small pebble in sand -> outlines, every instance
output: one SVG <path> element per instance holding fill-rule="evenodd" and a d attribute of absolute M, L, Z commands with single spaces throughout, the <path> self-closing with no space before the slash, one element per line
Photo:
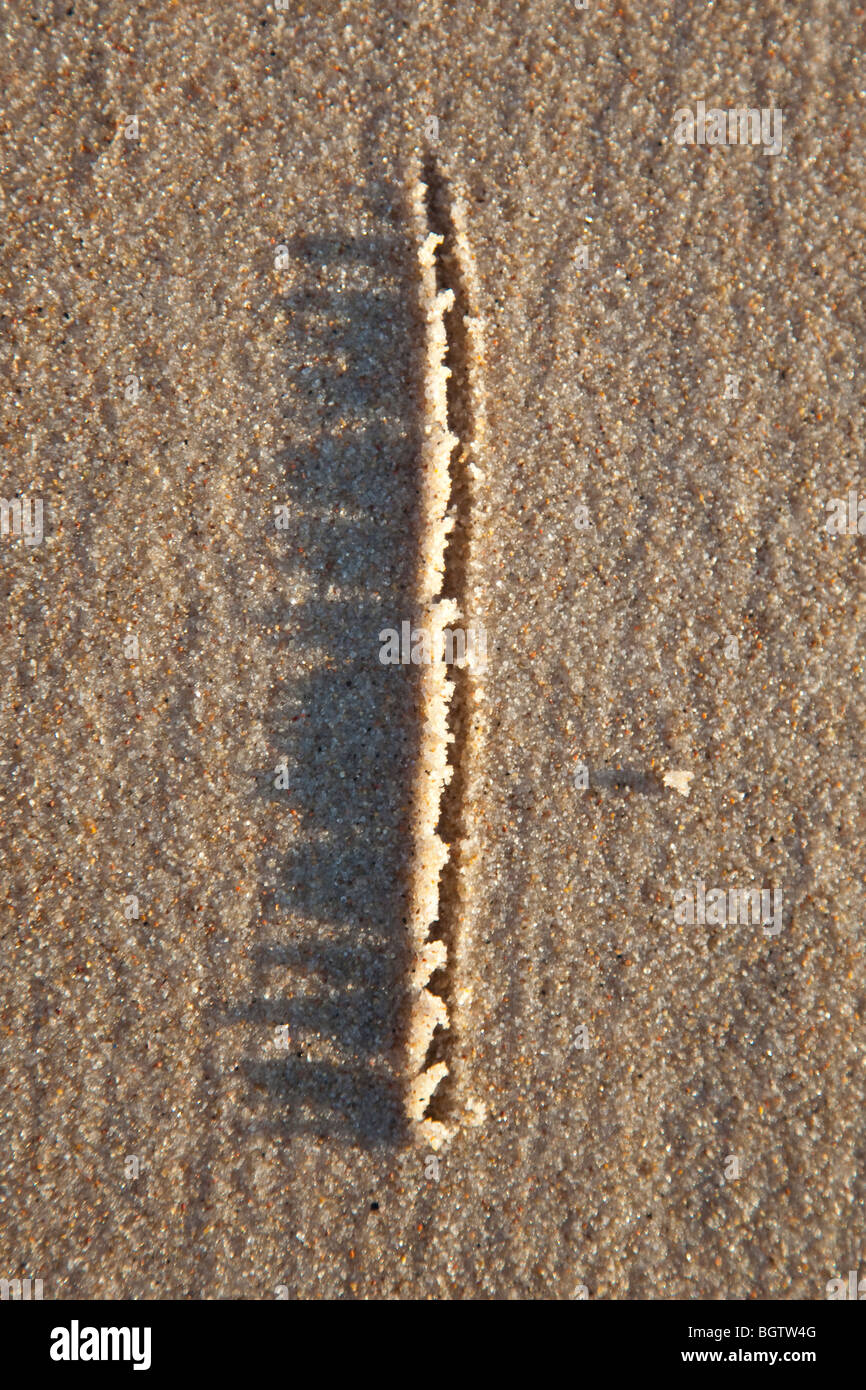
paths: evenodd
<path fill-rule="evenodd" d="M 690 792 L 690 783 L 694 776 L 693 772 L 681 770 L 672 770 L 667 772 L 663 776 L 663 785 L 666 787 L 671 787 L 680 792 L 683 796 L 688 797 Z"/>

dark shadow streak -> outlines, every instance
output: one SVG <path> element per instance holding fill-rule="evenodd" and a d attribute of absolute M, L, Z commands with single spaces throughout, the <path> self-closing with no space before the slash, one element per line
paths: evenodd
<path fill-rule="evenodd" d="M 257 1115 L 251 1132 L 285 1139 L 303 1133 L 365 1147 L 400 1145 L 406 1137 L 400 1047 L 408 967 L 406 871 L 412 855 L 407 811 L 417 744 L 413 680 L 407 669 L 380 664 L 378 632 L 410 617 L 416 576 L 419 433 L 417 384 L 422 346 L 417 343 L 415 253 L 397 189 L 376 185 L 367 190 L 368 205 L 382 230 L 365 237 L 319 230 L 288 242 L 293 271 L 291 291 L 281 299 L 286 337 L 285 446 L 278 456 L 290 522 L 274 545 L 275 602 L 259 623 L 274 641 L 273 703 L 267 721 L 268 766 L 247 768 L 252 794 L 273 804 L 272 832 L 262 865 L 261 939 L 251 958 L 248 997 L 214 1002 L 213 1026 L 239 1028 L 253 1050 L 238 1067 Z M 289 787 L 275 787 L 274 764 L 285 758 Z M 281 1029 L 284 1051 L 274 1044 Z"/>

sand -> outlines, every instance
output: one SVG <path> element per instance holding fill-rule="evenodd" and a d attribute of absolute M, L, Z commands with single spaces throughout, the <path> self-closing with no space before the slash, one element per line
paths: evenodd
<path fill-rule="evenodd" d="M 367 1298 L 816 1299 L 863 1259 L 863 922 L 864 538 L 826 531 L 827 501 L 866 489 L 863 473 L 863 99 L 858 15 L 842 3 L 636 7 L 479 5 L 138 7 L 74 3 L 47 16 L 11 7 L 2 60 L 4 497 L 44 498 L 44 540 L 3 536 L 2 1004 L 0 1276 L 43 1278 L 46 1298 Z M 422 672 L 379 662 L 379 633 L 417 614 L 423 544 L 424 341 L 413 181 L 430 157 L 449 189 L 463 188 L 474 314 L 483 328 L 484 467 L 461 514 L 454 570 L 466 611 L 488 633 L 480 731 L 458 730 L 459 790 L 440 827 L 451 867 L 441 887 L 449 961 L 431 980 L 450 1017 L 433 1041 L 449 1070 L 425 1113 L 454 1133 L 435 1153 L 407 1111 Z M 782 110 L 783 148 L 675 143 L 675 111 L 697 104 Z M 676 921 L 674 897 L 695 886 L 782 890 L 782 924 Z"/>

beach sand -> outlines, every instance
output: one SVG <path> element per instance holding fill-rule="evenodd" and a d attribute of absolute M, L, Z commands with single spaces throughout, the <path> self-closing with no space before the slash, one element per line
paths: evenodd
<path fill-rule="evenodd" d="M 144 8 L 76 2 L 40 18 L 13 4 L 2 54 L 4 497 L 44 498 L 44 540 L 2 537 L 2 1003 L 0 1276 L 43 1278 L 46 1298 L 814 1298 L 863 1259 L 863 933 L 864 539 L 826 531 L 827 501 L 866 488 L 863 471 L 864 144 L 859 20 L 845 3 L 637 7 L 414 4 Z M 419 670 L 380 662 L 380 632 L 416 615 L 423 532 L 424 332 L 412 187 L 426 160 L 449 193 L 462 188 L 485 356 L 466 369 L 487 417 L 478 473 L 454 536 L 464 609 L 488 634 L 475 725 L 456 739 L 460 796 L 445 813 L 448 969 L 434 977 L 451 1023 L 435 1042 L 449 1069 L 428 1113 L 454 1133 L 435 1153 L 406 1114 L 412 871 L 418 840 Z M 675 111 L 697 104 L 782 110 L 784 148 L 676 144 Z M 782 924 L 677 922 L 674 897 L 696 885 L 782 891 Z"/>

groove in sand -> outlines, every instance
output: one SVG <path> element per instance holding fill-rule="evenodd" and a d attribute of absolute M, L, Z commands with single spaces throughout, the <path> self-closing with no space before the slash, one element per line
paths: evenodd
<path fill-rule="evenodd" d="M 424 365 L 424 423 L 421 452 L 421 522 L 417 604 L 421 626 L 429 635 L 434 662 L 418 668 L 421 731 L 413 803 L 414 852 L 409 917 L 413 956 L 407 1048 L 407 1115 L 417 1125 L 417 1136 L 436 1150 L 453 1135 L 456 1107 L 446 1083 L 454 1046 L 454 1003 L 461 882 L 459 846 L 466 832 L 463 822 L 467 763 L 481 721 L 473 718 L 473 702 L 480 699 L 479 671 L 455 662 L 452 679 L 441 657 L 444 630 L 464 618 L 474 484 L 482 475 L 477 462 L 484 431 L 483 403 L 477 377 L 483 354 L 480 322 L 472 313 L 477 283 L 465 231 L 465 205 L 430 158 L 412 187 L 412 209 L 419 241 L 420 303 L 426 341 Z"/>

